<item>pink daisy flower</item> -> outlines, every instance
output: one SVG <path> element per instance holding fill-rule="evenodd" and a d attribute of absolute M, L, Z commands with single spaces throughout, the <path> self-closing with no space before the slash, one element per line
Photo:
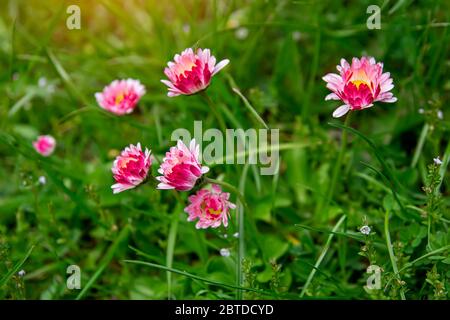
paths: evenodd
<path fill-rule="evenodd" d="M 51 155 L 53 153 L 56 146 L 56 140 L 50 135 L 42 135 L 37 137 L 37 140 L 33 142 L 33 145 L 36 151 L 41 154 L 41 155 L 46 157 Z"/>
<path fill-rule="evenodd" d="M 183 210 L 189 214 L 188 221 L 193 221 L 197 219 L 196 228 L 199 229 L 204 229 L 209 227 L 216 228 L 223 224 L 226 228 L 228 225 L 229 209 L 235 209 L 236 205 L 228 201 L 231 194 L 222 191 L 219 185 L 212 184 L 212 191 L 205 189 L 200 190 L 196 194 L 189 197 L 190 204 Z"/>
<path fill-rule="evenodd" d="M 212 56 L 209 49 L 198 49 L 196 53 L 190 48 L 188 48 L 181 53 L 181 55 L 177 54 L 174 57 L 174 62 L 169 62 L 164 71 L 169 80 L 161 80 L 161 82 L 168 86 L 168 96 L 172 97 L 180 95 L 190 95 L 196 93 L 205 89 L 209 86 L 211 78 L 229 63 L 228 59 L 222 60 L 216 66 L 216 58 Z"/>
<path fill-rule="evenodd" d="M 115 80 L 109 85 L 104 88 L 103 92 L 99 92 L 94 95 L 100 107 L 108 111 L 117 115 L 122 115 L 131 113 L 133 111 L 141 97 L 145 94 L 145 88 L 138 80 L 130 79 L 124 80 Z"/>
<path fill-rule="evenodd" d="M 163 175 L 155 178 L 160 182 L 157 187 L 159 189 L 175 189 L 181 191 L 187 191 L 193 188 L 197 181 L 203 174 L 208 172 L 209 168 L 200 164 L 199 159 L 199 145 L 196 144 L 195 139 L 191 139 L 189 148 L 179 139 L 176 147 L 171 147 L 169 153 L 168 151 L 158 171 L 158 172 Z"/>
<path fill-rule="evenodd" d="M 151 152 L 146 147 L 145 152 L 142 151 L 140 143 L 135 146 L 131 144 L 123 150 L 119 156 L 115 160 L 113 164 L 112 171 L 116 184 L 111 186 L 114 194 L 130 189 L 134 188 L 143 182 L 146 178 L 152 162 L 151 159 Z"/>
<path fill-rule="evenodd" d="M 362 57 L 361 59 L 353 58 L 351 66 L 345 59 L 341 59 L 341 64 L 336 67 L 340 74 L 330 73 L 324 76 L 323 80 L 327 82 L 327 88 L 333 92 L 326 96 L 325 100 L 340 100 L 345 103 L 333 112 L 333 117 L 341 117 L 351 110 L 359 110 L 371 107 L 376 101 L 392 103 L 398 100 L 390 90 L 394 87 L 392 79 L 389 72 L 383 73 L 383 63 L 377 63 L 373 57 Z"/>

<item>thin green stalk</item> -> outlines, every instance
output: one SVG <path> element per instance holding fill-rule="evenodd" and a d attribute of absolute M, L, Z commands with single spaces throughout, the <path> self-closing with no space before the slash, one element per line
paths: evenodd
<path fill-rule="evenodd" d="M 242 272 L 242 266 L 245 254 L 245 249 L 244 218 L 244 213 L 245 207 L 243 202 L 239 200 L 237 203 L 237 213 L 238 237 L 238 253 L 236 263 L 236 284 L 238 287 L 242 287 L 244 282 L 244 278 Z M 243 195 L 245 188 L 246 178 L 248 171 L 249 166 L 250 165 L 246 164 L 243 170 L 240 181 L 239 186 L 239 194 Z M 237 290 L 237 299 L 242 301 L 243 295 L 243 290 Z"/>
<path fill-rule="evenodd" d="M 384 232 L 385 230 L 386 243 L 388 250 L 392 266 L 394 273 L 399 281 L 401 281 L 400 275 L 399 272 L 396 261 L 396 258 L 394 254 L 389 231 L 389 211 L 386 211 L 385 215 Z M 406 300 L 405 293 L 404 295 L 404 290 L 401 286 L 400 291 L 400 295 L 402 300 Z"/>
<path fill-rule="evenodd" d="M 344 279 L 346 278 L 346 268 L 345 270 L 346 265 L 347 249 L 347 242 L 345 238 L 339 236 L 338 241 L 338 245 L 342 249 L 338 251 L 338 253 L 340 268 L 341 272 Z M 345 220 L 344 223 L 343 229 L 342 233 L 347 233 L 347 220 Z"/>
<path fill-rule="evenodd" d="M 23 258 L 12 267 L 0 280 L 0 289 L 2 289 L 2 288 L 13 276 L 15 274 L 19 271 L 30 256 L 32 252 L 35 247 L 34 243 L 29 249 Z"/>
<path fill-rule="evenodd" d="M 249 110 L 255 118 L 265 129 L 269 130 L 269 127 L 258 113 L 253 107 L 245 96 L 241 93 L 239 89 L 235 87 L 232 87 L 232 91 L 236 93 L 242 100 L 244 103 L 244 104 Z"/>
<path fill-rule="evenodd" d="M 426 137 L 429 130 L 429 125 L 426 123 L 425 123 L 422 129 L 419 140 L 416 147 L 411 166 L 413 168 L 416 166 L 423 148 Z"/>
<path fill-rule="evenodd" d="M 305 294 L 315 274 L 323 260 L 330 247 L 332 239 L 333 239 L 334 235 L 346 218 L 346 217 L 347 216 L 343 215 L 336 224 L 332 230 L 332 232 L 328 237 L 327 241 L 321 253 L 309 275 L 305 284 L 300 294 L 301 299 Z"/>
<path fill-rule="evenodd" d="M 237 226 L 239 235 L 238 240 L 238 253 L 236 261 L 236 282 L 238 287 L 242 286 L 243 280 L 241 268 L 242 268 L 242 263 L 244 256 L 244 210 L 246 206 L 245 198 L 242 193 L 245 185 L 245 177 L 247 173 L 248 169 L 248 165 L 246 165 L 243 172 L 241 181 L 240 186 L 240 190 L 228 183 L 214 179 L 209 178 L 205 177 L 204 181 L 211 184 L 215 184 L 220 185 L 227 189 L 236 194 L 238 198 L 237 207 Z M 237 289 L 237 298 L 238 300 L 242 299 L 242 291 Z"/>
<path fill-rule="evenodd" d="M 181 275 L 186 277 L 204 282 L 209 284 L 232 289 L 237 289 L 245 291 L 253 292 L 269 296 L 276 297 L 279 295 L 275 292 L 273 292 L 262 290 L 252 288 L 240 287 L 230 284 L 218 282 L 183 271 L 176 269 L 148 262 L 135 260 L 123 260 L 127 263 L 138 264 L 147 266 L 164 270 Z"/>
<path fill-rule="evenodd" d="M 433 250 L 431 244 L 430 240 L 431 232 L 431 217 L 432 216 L 428 215 L 427 224 L 427 249 L 431 251 Z"/>
<path fill-rule="evenodd" d="M 319 66 L 321 46 L 322 31 L 320 27 L 320 23 L 319 20 L 321 16 L 322 7 L 321 2 L 317 2 L 317 10 L 315 16 L 316 25 L 319 26 L 316 30 L 315 36 L 314 51 L 314 55 L 312 60 L 311 69 L 310 75 L 304 101 L 303 107 L 301 111 L 302 120 L 308 119 L 310 114 L 311 100 L 312 93 L 316 84 L 317 71 Z"/>
<path fill-rule="evenodd" d="M 430 256 L 436 255 L 436 254 L 450 249 L 450 245 L 446 245 L 448 246 L 445 246 L 430 252 L 412 261 L 405 264 L 399 271 L 400 272 L 401 272 L 411 267 L 416 263 Z"/>
<path fill-rule="evenodd" d="M 450 161 L 450 139 L 446 147 L 444 155 L 442 159 L 442 163 L 439 170 L 440 181 L 439 185 L 435 190 L 436 194 L 437 193 L 441 192 L 439 191 L 442 183 L 443 183 L 445 174 L 447 170 L 447 167 Z"/>
<path fill-rule="evenodd" d="M 205 91 L 201 91 L 200 94 L 206 101 L 212 111 L 219 123 L 219 125 L 224 134 L 225 132 L 226 134 L 226 125 L 224 119 L 218 110 L 216 106 Z"/>
<path fill-rule="evenodd" d="M 175 246 L 176 242 L 176 238 L 178 230 L 179 217 L 177 207 L 178 209 L 178 205 L 177 205 L 172 216 L 172 220 L 170 225 L 166 255 L 166 266 L 172 269 Z M 172 276 L 171 272 L 167 272 L 168 297 L 169 301 L 171 299 L 172 291 Z M 178 204 L 182 204 L 183 202 L 177 190 L 173 192 L 174 196 Z"/>
<path fill-rule="evenodd" d="M 341 136 L 341 144 L 340 149 L 337 160 L 334 166 L 332 176 L 331 182 L 328 189 L 325 199 L 321 201 L 318 207 L 318 214 L 322 217 L 324 212 L 328 220 L 328 207 L 330 202 L 334 195 L 337 181 L 339 175 L 344 154 L 346 148 L 348 135 L 347 134 L 347 130 L 343 130 Z M 344 125 L 348 126 L 350 122 L 351 113 L 348 113 L 345 120 Z"/>
<path fill-rule="evenodd" d="M 126 225 L 119 234 L 115 240 L 108 249 L 106 253 L 103 257 L 99 263 L 99 266 L 94 274 L 88 281 L 76 298 L 76 300 L 82 299 L 92 286 L 95 282 L 100 276 L 109 264 L 113 258 L 115 253 L 117 250 L 119 245 L 128 235 L 130 229 L 130 225 Z"/>
<path fill-rule="evenodd" d="M 172 268 L 174 252 L 178 227 L 179 218 L 177 213 L 175 213 L 169 229 L 168 242 L 166 256 L 166 264 L 167 268 Z M 167 274 L 168 296 L 169 301 L 171 299 L 172 291 L 172 274 L 168 270 Z"/>

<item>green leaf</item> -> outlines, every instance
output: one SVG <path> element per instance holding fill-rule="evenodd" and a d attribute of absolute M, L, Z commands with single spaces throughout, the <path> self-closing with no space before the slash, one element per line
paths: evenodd
<path fill-rule="evenodd" d="M 263 237 L 262 242 L 262 247 L 264 251 L 264 256 L 268 261 L 271 259 L 275 259 L 275 260 L 281 257 L 287 250 L 289 246 L 287 242 L 282 240 L 278 237 L 274 235 L 268 235 Z"/>

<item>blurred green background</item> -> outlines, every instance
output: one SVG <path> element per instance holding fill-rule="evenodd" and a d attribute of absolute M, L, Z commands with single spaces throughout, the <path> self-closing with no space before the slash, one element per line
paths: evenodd
<path fill-rule="evenodd" d="M 245 1 L 183 0 L 161 1 L 47 1 L 2 0 L 0 8 L 0 299 L 187 299 L 282 298 L 401 299 L 447 299 L 449 286 L 449 183 L 447 166 L 450 155 L 449 134 L 449 20 L 449 1 Z M 242 190 L 249 206 L 244 209 L 244 254 L 239 254 L 236 224 L 215 230 L 196 230 L 183 211 L 188 194 L 159 191 L 148 185 L 113 196 L 110 187 L 113 182 L 110 170 L 114 158 L 127 144 L 140 142 L 160 158 L 171 145 L 170 135 L 177 127 L 192 130 L 194 120 L 202 120 L 204 129 L 218 126 L 212 112 L 200 95 L 167 98 L 163 70 L 167 62 L 187 47 L 209 48 L 218 60 L 228 58 L 232 62 L 214 78 L 207 92 L 230 128 L 259 128 L 259 124 L 231 88 L 237 86 L 271 128 L 280 128 L 281 162 L 278 176 L 260 176 L 257 166 L 231 165 L 215 166 L 209 176 L 222 178 Z M 316 210 L 326 194 L 340 145 L 341 129 L 328 124 L 344 122 L 330 117 L 339 102 L 323 101 L 328 91 L 321 77 L 334 70 L 340 59 L 363 55 L 374 56 L 394 78 L 396 102 L 353 113 L 351 126 L 364 136 L 349 132 L 349 140 L 333 201 L 327 210 Z M 148 89 L 133 114 L 120 118 L 104 112 L 97 106 L 93 95 L 116 78 L 138 78 Z M 39 156 L 30 145 L 38 134 L 52 134 L 58 141 L 56 152 L 50 159 Z M 368 265 L 376 264 L 382 268 L 382 290 L 365 291 Z M 73 263 L 82 268 L 82 291 L 66 289 L 66 268 Z M 66 29 L 66 8 L 74 3 L 81 8 L 81 30 Z M 381 30 L 367 30 L 367 6 L 375 4 L 381 7 Z M 385 214 L 389 213 L 389 230 L 399 276 L 388 251 Z M 357 230 L 366 223 L 372 228 L 372 235 L 365 237 Z M 165 266 L 190 273 L 167 275 Z M 151 262 L 154 266 L 126 263 L 125 259 Z M 445 161 L 440 167 L 429 166 L 438 155 Z M 222 248 L 230 249 L 230 257 L 219 255 Z M 235 283 L 257 291 L 236 290 Z M 237 266 L 241 267 L 242 281 L 237 281 Z M 46 185 L 38 184 L 41 176 L 46 177 Z"/>

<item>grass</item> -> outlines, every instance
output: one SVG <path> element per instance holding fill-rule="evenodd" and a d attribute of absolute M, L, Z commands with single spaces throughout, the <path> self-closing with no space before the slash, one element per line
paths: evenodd
<path fill-rule="evenodd" d="M 449 123 L 450 71 L 449 41 L 450 11 L 448 1 L 330 1 L 208 1 L 204 0 L 142 1 L 79 1 L 81 12 L 81 30 L 67 30 L 66 4 L 56 0 L 48 0 L 37 5 L 24 0 L 7 0 L 0 2 L 0 212 L 0 299 L 439 299 L 447 299 L 450 286 L 449 258 L 450 186 L 448 167 L 450 159 Z M 244 156 L 258 152 L 279 153 L 279 171 L 274 175 L 260 175 L 260 164 L 224 164 L 234 159 L 224 153 L 221 162 L 214 163 L 202 183 L 220 183 L 238 206 L 231 213 L 229 228 L 197 230 L 184 211 L 190 193 L 156 190 L 154 181 L 113 196 L 111 167 L 115 157 L 127 145 L 139 142 L 151 149 L 155 158 L 151 173 L 154 177 L 167 149 L 174 144 L 170 136 L 176 128 L 194 129 L 194 121 L 202 121 L 203 129 L 279 129 L 279 144 L 243 151 Z M 376 103 L 372 108 L 352 113 L 350 122 L 330 116 L 339 102 L 323 101 L 328 92 L 321 76 L 334 71 L 341 58 L 349 59 L 363 55 L 374 56 L 394 78 L 396 104 Z M 166 63 L 187 47 L 209 48 L 218 60 L 229 59 L 231 63 L 216 75 L 204 94 L 169 98 L 161 81 Z M 138 78 L 147 88 L 135 112 L 121 118 L 99 109 L 93 95 L 116 78 Z M 31 144 L 38 134 L 53 134 L 58 143 L 55 153 L 46 159 L 35 152 Z M 381 267 L 382 290 L 365 290 L 368 265 Z M 367 30 L 367 6 L 375 4 L 381 7 L 381 30 Z M 66 285 L 68 265 L 78 265 L 81 270 L 81 290 L 68 290 Z M 359 231 L 363 224 L 371 227 L 370 236 Z M 230 256 L 221 256 L 220 249 L 230 249 Z M 438 165 L 432 160 L 439 156 L 443 163 Z"/>

